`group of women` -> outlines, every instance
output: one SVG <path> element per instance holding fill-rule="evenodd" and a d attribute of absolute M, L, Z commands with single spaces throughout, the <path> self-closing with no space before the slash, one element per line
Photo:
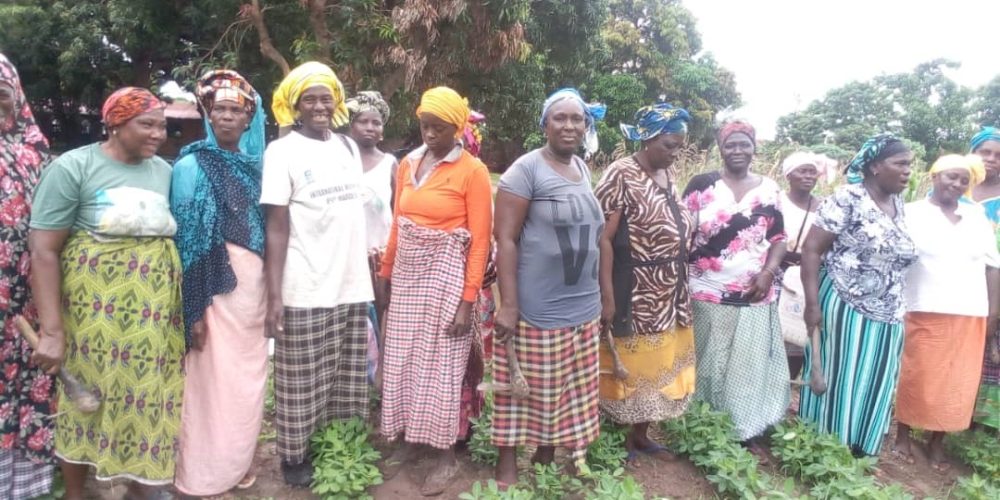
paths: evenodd
<path fill-rule="evenodd" d="M 368 416 L 370 383 L 381 391 L 381 432 L 403 442 L 382 465 L 388 479 L 415 459 L 418 445 L 436 450 L 434 468 L 419 484 L 423 495 L 441 494 L 458 470 L 454 445 L 467 434 L 482 359 L 492 350 L 494 406 L 492 441 L 501 451 L 495 474 L 501 486 L 517 482 L 516 448 L 534 446 L 533 463 L 551 463 L 555 447 L 566 447 L 577 465 L 599 433 L 599 414 L 628 426 L 627 453 L 672 458 L 647 432 L 650 423 L 678 417 L 695 398 L 731 415 L 739 437 L 754 451 L 766 429 L 786 416 L 792 378 L 805 365 L 798 413 L 862 454 L 879 454 L 897 396 L 898 452 L 910 454 L 909 427 L 928 430 L 932 462 L 943 464 L 942 433 L 967 428 L 979 393 L 979 421 L 996 427 L 999 258 L 993 226 L 1000 214 L 1000 132 L 987 128 L 973 140 L 972 155 L 945 155 L 932 167 L 933 190 L 927 199 L 903 206 L 913 155 L 899 138 L 883 134 L 868 141 L 847 167 L 847 183 L 823 201 L 811 194 L 819 178 L 836 164 L 824 156 L 797 152 L 782 164 L 789 191 L 751 169 L 757 146 L 755 129 L 741 121 L 726 123 L 716 135 L 724 167 L 693 177 L 682 190 L 672 166 L 685 148 L 690 114 L 663 102 L 642 108 L 620 131 L 638 150 L 608 166 L 595 186 L 580 151 L 593 152 L 603 107 L 586 101 L 576 89 L 559 89 L 543 103 L 539 121 L 546 143 L 516 160 L 499 179 L 495 205 L 487 168 L 478 158 L 477 115 L 457 92 L 444 86 L 425 91 L 416 112 L 423 144 L 400 161 L 378 149 L 390 108 L 377 92 L 362 92 L 349 100 L 332 69 L 314 61 L 293 69 L 274 93 L 272 110 L 284 134 L 265 147 L 262 98 L 244 77 L 228 69 L 205 73 L 194 90 L 205 116 L 206 139 L 187 146 L 172 168 L 155 154 L 165 138 L 164 104 L 147 90 L 129 87 L 113 92 L 102 108 L 108 141 L 67 152 L 50 163 L 46 141 L 35 124 L 13 66 L 0 56 L 0 222 L 0 306 L 4 313 L 0 395 L 0 497 L 29 498 L 49 491 L 54 456 L 62 467 L 68 498 L 81 498 L 89 466 L 99 479 L 130 478 L 129 498 L 155 498 L 170 483 L 183 495 L 208 496 L 254 484 L 253 459 L 265 392 L 269 336 L 274 338 L 277 445 L 285 481 L 296 487 L 310 484 L 309 436 L 333 419 Z M 51 377 L 62 365 L 102 401 L 96 412 L 77 406 Z M 492 341 L 482 330 L 494 275 L 501 296 Z M 41 342 L 33 351 L 14 331 L 17 315 L 37 326 Z"/>

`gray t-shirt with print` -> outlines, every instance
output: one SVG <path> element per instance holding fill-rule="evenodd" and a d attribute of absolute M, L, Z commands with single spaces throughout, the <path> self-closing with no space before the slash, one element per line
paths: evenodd
<path fill-rule="evenodd" d="M 577 326 L 599 318 L 601 305 L 598 278 L 599 249 L 598 242 L 605 220 L 599 204 L 592 191 L 589 172 L 582 160 L 574 156 L 574 163 L 581 172 L 581 181 L 573 182 L 556 173 L 545 161 L 539 149 L 523 155 L 501 176 L 498 189 L 529 200 L 530 206 L 520 235 L 518 261 L 518 298 L 522 320 L 537 328 L 553 329 Z"/>

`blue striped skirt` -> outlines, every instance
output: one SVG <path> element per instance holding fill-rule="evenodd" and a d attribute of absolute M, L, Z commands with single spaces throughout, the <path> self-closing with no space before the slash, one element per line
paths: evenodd
<path fill-rule="evenodd" d="M 828 388 L 822 396 L 815 395 L 807 385 L 801 387 L 799 411 L 800 419 L 814 422 L 822 431 L 834 434 L 857 454 L 878 455 L 892 419 L 892 407 L 899 375 L 904 329 L 903 323 L 886 323 L 866 318 L 850 304 L 843 300 L 824 270 L 820 278 L 819 300 L 822 313 L 820 354 L 823 372 Z M 806 344 L 803 380 L 810 380 L 812 353 L 811 344 Z"/>

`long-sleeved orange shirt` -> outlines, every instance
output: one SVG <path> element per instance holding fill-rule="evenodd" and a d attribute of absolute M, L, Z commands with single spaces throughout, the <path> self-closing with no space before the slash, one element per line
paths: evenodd
<path fill-rule="evenodd" d="M 402 216 L 421 226 L 448 231 L 465 227 L 471 234 L 471 241 L 466 265 L 463 300 L 474 302 L 481 288 L 490 246 L 492 230 L 492 197 L 489 173 L 484 164 L 459 146 L 428 173 L 419 185 L 415 185 L 414 174 L 426 150 L 422 147 L 405 157 L 398 168 L 392 227 L 379 275 L 390 279 L 396 253 L 398 218 Z"/>

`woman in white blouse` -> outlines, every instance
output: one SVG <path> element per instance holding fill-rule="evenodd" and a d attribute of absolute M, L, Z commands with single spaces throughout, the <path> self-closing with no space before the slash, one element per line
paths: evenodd
<path fill-rule="evenodd" d="M 946 155 L 937 160 L 931 170 L 934 189 L 928 198 L 907 205 L 905 209 L 910 235 L 917 249 L 918 259 L 908 272 L 905 293 L 907 304 L 904 347 L 897 397 L 897 414 L 898 428 L 895 452 L 912 461 L 911 426 L 929 432 L 928 450 L 931 466 L 943 469 L 946 465 L 943 443 L 944 433 L 965 430 L 970 425 L 980 378 L 987 331 L 996 331 L 999 304 L 1000 260 L 992 227 L 979 207 L 961 198 L 985 176 L 982 160 L 977 156 Z"/>

